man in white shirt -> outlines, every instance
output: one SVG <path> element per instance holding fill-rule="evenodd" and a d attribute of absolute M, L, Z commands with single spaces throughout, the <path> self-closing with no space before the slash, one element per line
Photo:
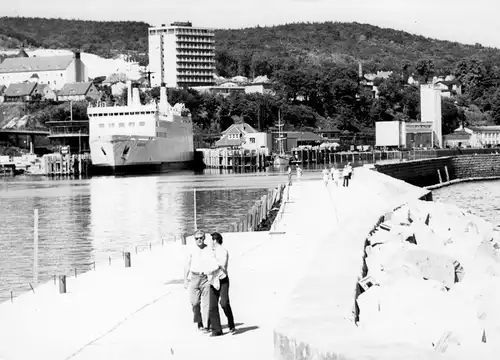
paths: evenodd
<path fill-rule="evenodd" d="M 189 295 L 194 317 L 194 322 L 198 324 L 198 329 L 202 331 L 208 331 L 209 324 L 208 323 L 209 297 L 210 284 L 208 280 L 208 275 L 217 269 L 216 264 L 212 261 L 214 257 L 212 247 L 205 244 L 205 232 L 201 230 L 197 230 L 194 235 L 195 245 L 189 245 L 184 272 L 184 287 L 189 289 Z"/>
<path fill-rule="evenodd" d="M 228 265 L 229 255 L 227 250 L 222 246 L 223 240 L 222 235 L 217 232 L 211 233 L 213 244 L 213 250 L 219 269 L 214 273 L 215 279 L 211 281 L 212 285 L 210 286 L 209 303 L 210 324 L 212 329 L 212 336 L 222 335 L 222 328 L 220 322 L 220 318 L 218 306 L 220 298 L 220 304 L 228 320 L 228 327 L 231 334 L 235 334 L 236 331 L 235 326 L 234 319 L 229 299 L 229 288 Z"/>

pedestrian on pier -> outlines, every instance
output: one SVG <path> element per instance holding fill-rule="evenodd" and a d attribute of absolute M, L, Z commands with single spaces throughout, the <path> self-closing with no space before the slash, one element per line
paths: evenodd
<path fill-rule="evenodd" d="M 233 314 L 229 299 L 229 284 L 228 267 L 229 255 L 227 250 L 222 246 L 223 242 L 223 238 L 221 234 L 217 232 L 212 233 L 213 251 L 218 267 L 210 276 L 209 311 L 209 323 L 212 331 L 211 336 L 218 336 L 223 334 L 221 324 L 219 310 L 219 301 L 228 322 L 228 326 L 230 334 L 235 334 L 236 332 Z"/>
<path fill-rule="evenodd" d="M 352 178 L 353 172 L 353 168 L 351 164 L 351 162 L 348 162 L 347 166 L 348 168 L 349 176 L 349 180 L 353 179 Z"/>
<path fill-rule="evenodd" d="M 350 172 L 348 166 L 349 165 L 345 165 L 343 169 L 343 174 L 342 172 L 343 178 L 343 187 L 348 187 L 349 185 Z"/>
<path fill-rule="evenodd" d="M 302 173 L 302 169 L 299 164 L 298 166 L 297 164 L 296 171 L 297 181 L 300 181 Z"/>
<path fill-rule="evenodd" d="M 288 173 L 288 185 L 291 186 L 292 184 L 292 170 L 290 166 L 288 166 L 287 175 Z"/>
<path fill-rule="evenodd" d="M 332 167 L 332 178 L 334 186 L 337 187 L 339 186 L 341 174 L 339 169 L 337 169 L 334 167 Z"/>
<path fill-rule="evenodd" d="M 329 171 L 326 166 L 325 166 L 322 172 L 323 174 L 323 180 L 325 187 L 328 185 L 329 178 L 330 176 Z"/>
<path fill-rule="evenodd" d="M 212 247 L 205 244 L 205 232 L 202 230 L 197 230 L 194 235 L 195 245 L 189 245 L 184 272 L 184 287 L 189 289 L 189 297 L 193 313 L 193 320 L 197 325 L 199 330 L 207 332 L 209 327 L 208 317 L 209 313 L 209 296 L 210 284 L 208 280 L 208 275 L 216 269 L 211 268 L 213 253 Z"/>

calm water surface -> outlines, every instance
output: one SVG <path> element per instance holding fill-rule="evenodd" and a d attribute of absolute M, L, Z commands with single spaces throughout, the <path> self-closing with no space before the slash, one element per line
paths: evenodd
<path fill-rule="evenodd" d="M 8 299 L 12 289 L 16 295 L 28 289 L 33 277 L 33 257 L 34 209 L 39 209 L 39 282 L 48 281 L 58 274 L 73 274 L 76 267 L 78 272 L 88 270 L 93 262 L 103 265 L 108 263 L 109 257 L 121 261 L 123 251 L 145 250 L 150 243 L 161 245 L 161 241 L 171 241 L 184 232 L 192 233 L 194 226 L 194 188 L 196 192 L 197 226 L 208 231 L 228 231 L 230 225 L 235 222 L 250 209 L 254 202 L 271 189 L 286 181 L 286 174 L 273 172 L 244 174 L 221 174 L 208 172 L 202 175 L 196 175 L 190 172 L 152 176 L 122 177 L 99 177 L 81 180 L 48 180 L 44 178 L 13 178 L 0 180 L 0 301 Z M 304 178 L 318 176 L 315 172 L 305 172 Z"/>
<path fill-rule="evenodd" d="M 473 214 L 484 218 L 494 224 L 500 229 L 500 181 L 479 181 L 473 182 L 460 183 L 439 189 L 433 191 L 433 200 L 454 204 L 465 210 L 469 211 Z"/>

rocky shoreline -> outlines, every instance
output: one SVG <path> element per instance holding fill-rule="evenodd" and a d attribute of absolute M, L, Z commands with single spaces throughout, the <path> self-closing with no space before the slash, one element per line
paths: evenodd
<path fill-rule="evenodd" d="M 455 206 L 436 202 L 414 201 L 387 215 L 385 220 L 367 240 L 366 249 L 366 275 L 360 282 L 361 292 L 357 299 L 359 314 L 358 327 L 369 337 L 382 338 L 397 342 L 412 343 L 417 346 L 452 356 L 463 356 L 465 352 L 476 355 L 485 352 L 490 353 L 494 348 L 500 351 L 500 233 L 494 229 L 494 225 Z"/>

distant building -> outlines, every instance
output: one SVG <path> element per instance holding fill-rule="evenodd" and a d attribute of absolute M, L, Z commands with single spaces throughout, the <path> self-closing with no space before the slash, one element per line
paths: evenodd
<path fill-rule="evenodd" d="M 341 136 L 341 132 L 338 128 L 334 127 L 333 129 L 325 130 L 319 130 L 315 132 L 317 134 L 327 140 L 332 141 L 340 141 Z"/>
<path fill-rule="evenodd" d="M 37 86 L 37 83 L 27 82 L 22 83 L 18 83 L 10 84 L 5 91 L 4 96 L 4 102 L 22 102 L 31 100 L 36 94 L 35 90 Z"/>
<path fill-rule="evenodd" d="M 461 84 L 458 80 L 454 79 L 452 80 L 440 80 L 435 82 L 434 84 L 434 88 L 437 89 L 441 91 L 441 96 L 445 97 L 449 97 L 459 95 L 462 93 L 461 88 Z"/>
<path fill-rule="evenodd" d="M 375 80 L 376 79 L 386 79 L 394 72 L 390 71 L 379 71 L 376 73 L 371 73 L 363 75 L 360 84 L 367 88 L 368 88 L 372 91 L 375 98 L 378 98 L 379 91 L 378 89 L 378 85 Z M 360 75 L 362 75 L 361 71 L 363 70 L 360 70 Z"/>
<path fill-rule="evenodd" d="M 459 130 L 455 130 L 454 132 L 450 134 L 444 135 L 444 146 L 452 148 L 457 147 L 470 147 L 471 145 L 471 134 L 465 131 L 464 131 L 460 128 Z"/>
<path fill-rule="evenodd" d="M 500 126 L 471 126 L 462 128 L 462 125 L 452 134 L 464 132 L 470 135 L 469 143 L 471 147 L 485 147 L 500 146 Z"/>
<path fill-rule="evenodd" d="M 252 150 L 262 148 L 269 148 L 269 143 L 268 134 L 263 132 L 259 132 L 249 125 L 245 123 L 239 124 L 232 124 L 229 128 L 222 132 L 222 136 L 215 144 L 216 147 L 240 148 Z"/>
<path fill-rule="evenodd" d="M 235 93 L 243 93 L 247 94 L 251 93 L 270 94 L 274 94 L 273 85 L 266 76 L 259 76 L 250 83 L 246 77 L 238 76 L 232 78 L 229 80 L 220 78 L 217 85 L 207 86 L 193 86 L 192 88 L 202 93 L 208 92 L 213 94 L 217 94 L 225 96 Z"/>
<path fill-rule="evenodd" d="M 425 122 L 417 121 L 413 122 L 393 121 L 383 121 L 375 123 L 376 139 L 375 145 L 380 148 L 382 147 L 389 148 L 432 148 L 435 142 L 433 138 L 433 122 Z"/>
<path fill-rule="evenodd" d="M 304 145 L 307 146 L 307 145 L 316 146 L 321 144 L 325 139 L 321 136 L 312 132 L 308 131 L 283 131 L 281 135 L 286 138 L 283 141 L 283 145 L 285 152 L 290 152 L 294 148 Z M 270 135 L 271 135 L 271 148 L 272 152 L 279 152 L 279 145 L 277 139 L 280 135 L 278 131 L 272 131 Z"/>
<path fill-rule="evenodd" d="M 439 89 L 435 89 L 433 85 L 420 85 L 421 122 L 429 122 L 433 124 L 432 133 L 432 143 L 439 147 L 443 147 L 442 138 L 442 120 L 441 97 L 441 92 Z"/>
<path fill-rule="evenodd" d="M 43 100 L 52 100 L 56 101 L 57 100 L 57 96 L 56 94 L 49 85 L 45 84 L 37 84 L 36 89 L 35 87 L 35 92 L 40 95 Z"/>
<path fill-rule="evenodd" d="M 111 86 L 114 84 L 121 82 L 122 83 L 126 83 L 126 81 L 128 81 L 127 75 L 123 73 L 114 73 L 110 75 L 103 80 L 102 85 Z"/>
<path fill-rule="evenodd" d="M 28 57 L 6 58 L 0 65 L 0 83 L 7 85 L 29 81 L 35 81 L 41 84 L 45 84 L 50 85 L 52 89 L 57 90 L 61 89 L 66 83 L 87 81 L 86 68 L 81 60 L 79 51 L 73 55 L 65 56 L 37 57 Z"/>
<path fill-rule="evenodd" d="M 111 86 L 111 92 L 113 96 L 121 96 L 123 93 L 123 91 L 126 87 L 127 89 L 127 84 L 124 82 L 117 82 L 112 85 Z"/>
<path fill-rule="evenodd" d="M 69 146 L 72 153 L 87 152 L 89 148 L 89 120 L 74 120 L 67 118 L 66 120 L 58 121 L 50 121 L 46 122 L 50 133 L 48 137 L 52 145 L 65 146 Z"/>
<path fill-rule="evenodd" d="M 201 93 L 210 93 L 218 95 L 227 96 L 234 93 L 239 93 L 244 94 L 246 91 L 245 86 L 239 86 L 238 84 L 231 82 L 227 82 L 220 85 L 206 86 L 197 86 L 191 87 Z"/>
<path fill-rule="evenodd" d="M 58 101 L 77 101 L 84 100 L 88 97 L 96 100 L 100 98 L 100 93 L 92 82 L 84 82 L 80 83 L 74 83 L 66 84 L 58 93 Z"/>
<path fill-rule="evenodd" d="M 163 82 L 167 87 L 202 86 L 210 86 L 215 84 L 214 37 L 214 29 L 195 27 L 189 22 L 176 22 L 168 26 L 164 24 L 158 27 L 153 27 L 149 28 L 149 66 L 151 73 L 151 87 L 160 86 Z"/>
<path fill-rule="evenodd" d="M 273 84 L 268 82 L 262 82 L 260 83 L 253 83 L 245 85 L 244 89 L 247 94 L 251 93 L 268 94 L 272 95 L 276 94 L 273 88 Z"/>

